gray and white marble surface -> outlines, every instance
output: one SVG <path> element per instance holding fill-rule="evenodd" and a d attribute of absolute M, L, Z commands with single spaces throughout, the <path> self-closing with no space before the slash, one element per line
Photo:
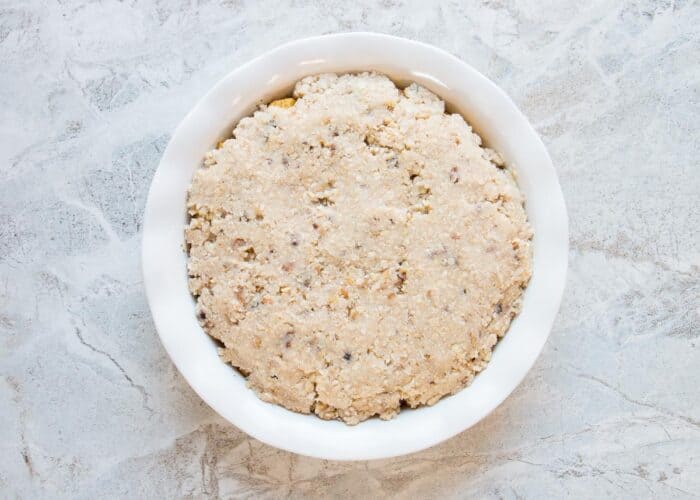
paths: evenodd
<path fill-rule="evenodd" d="M 697 0 L 580 1 L 498 0 L 436 3 L 390 1 L 263 2 L 188 0 L 0 1 L 0 498 L 404 497 L 409 498 L 694 498 L 700 494 L 700 6 Z M 196 396 L 175 369 L 158 341 L 145 299 L 139 260 L 141 222 L 148 185 L 172 130 L 201 95 L 230 69 L 278 44 L 304 36 L 351 30 L 386 32 L 435 44 L 464 59 L 502 86 L 529 117 L 551 152 L 568 205 L 571 236 L 570 269 L 563 303 L 547 347 L 526 380 L 500 408 L 474 428 L 430 450 L 397 459 L 357 463 L 338 463 L 301 457 L 263 445 L 223 421 Z"/>

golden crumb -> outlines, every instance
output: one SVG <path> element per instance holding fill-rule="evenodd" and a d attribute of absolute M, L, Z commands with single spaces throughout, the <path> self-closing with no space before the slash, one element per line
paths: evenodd
<path fill-rule="evenodd" d="M 289 108 L 294 106 L 296 102 L 296 99 L 292 98 L 284 98 L 282 99 L 275 100 L 271 102 L 270 102 L 269 106 L 283 108 Z"/>

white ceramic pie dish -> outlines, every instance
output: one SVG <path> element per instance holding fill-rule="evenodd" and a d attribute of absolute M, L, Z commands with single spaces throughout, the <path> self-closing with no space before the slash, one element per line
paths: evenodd
<path fill-rule="evenodd" d="M 145 212 L 142 253 L 145 288 L 156 327 L 169 356 L 194 390 L 219 414 L 246 433 L 270 445 L 304 455 L 328 459 L 349 460 L 384 458 L 418 451 L 448 439 L 478 422 L 496 408 L 518 385 L 534 363 L 549 335 L 564 289 L 568 249 L 567 215 L 563 197 L 549 154 L 531 125 L 504 92 L 473 68 L 443 50 L 418 42 L 374 33 L 349 33 L 299 40 L 270 51 L 229 73 L 193 108 L 174 132 L 151 184 Z M 534 231 L 532 279 L 525 293 L 522 311 L 496 348 L 488 366 L 468 387 L 430 407 L 402 411 L 394 420 L 371 419 L 355 426 L 295 413 L 258 399 L 239 373 L 218 358 L 216 345 L 201 328 L 195 316 L 195 303 L 188 290 L 184 237 L 186 193 L 194 170 L 201 164 L 204 154 L 230 133 L 237 121 L 253 111 L 256 105 L 288 94 L 295 82 L 305 76 L 325 72 L 352 72 L 376 69 L 403 85 L 415 80 L 446 100 L 449 110 L 460 112 L 489 145 L 501 153 L 508 164 L 516 167 L 519 183 L 527 199 L 526 210 Z"/>

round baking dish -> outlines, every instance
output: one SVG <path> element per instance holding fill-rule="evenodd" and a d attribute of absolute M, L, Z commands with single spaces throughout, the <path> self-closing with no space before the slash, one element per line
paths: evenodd
<path fill-rule="evenodd" d="M 270 445 L 304 455 L 327 459 L 348 460 L 384 458 L 414 452 L 434 445 L 470 427 L 494 410 L 517 386 L 534 363 L 549 335 L 564 289 L 568 249 L 567 214 L 561 190 L 547 150 L 529 122 L 501 89 L 466 63 L 435 47 L 406 39 L 371 33 L 349 33 L 298 40 L 275 49 L 230 72 L 190 111 L 173 134 L 151 184 L 144 217 L 142 257 L 145 286 L 150 307 L 160 338 L 175 365 L 199 396 L 228 421 L 255 438 Z M 352 427 L 338 421 L 324 421 L 314 415 L 302 415 L 262 401 L 246 386 L 243 376 L 218 358 L 216 345 L 201 328 L 195 316 L 195 303 L 187 288 L 186 256 L 183 250 L 186 215 L 186 193 L 194 170 L 201 164 L 204 154 L 230 133 L 237 120 L 250 114 L 258 104 L 289 94 L 295 82 L 307 75 L 328 72 L 342 73 L 372 70 L 384 73 L 401 86 L 416 81 L 447 101 L 449 111 L 461 113 L 490 147 L 496 149 L 517 172 L 519 185 L 526 197 L 526 210 L 534 232 L 532 279 L 524 294 L 522 311 L 512 324 L 506 336 L 499 342 L 486 369 L 477 376 L 470 386 L 430 407 L 402 411 L 393 421 L 371 419 Z"/>

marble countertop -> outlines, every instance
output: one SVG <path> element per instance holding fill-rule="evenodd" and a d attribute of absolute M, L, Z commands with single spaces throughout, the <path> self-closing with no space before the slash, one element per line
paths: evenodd
<path fill-rule="evenodd" d="M 451 2 L 327 2 L 159 1 L 28 1 L 0 5 L 0 465 L 0 496 L 7 498 L 343 497 L 498 498 L 692 498 L 700 495 L 700 124 L 700 5 L 692 0 L 549 2 L 522 0 Z M 510 398 L 479 425 L 430 450 L 397 459 L 357 463 L 338 463 L 301 457 L 262 445 L 223 421 L 194 394 L 168 360 L 155 332 L 144 296 L 139 259 L 141 220 L 149 183 L 172 130 L 197 99 L 231 68 L 276 45 L 298 37 L 349 30 L 383 31 L 431 43 L 461 57 L 502 86 L 531 120 L 548 147 L 558 171 L 569 210 L 571 238 L 570 269 L 563 303 L 550 340 L 533 370 Z"/>

